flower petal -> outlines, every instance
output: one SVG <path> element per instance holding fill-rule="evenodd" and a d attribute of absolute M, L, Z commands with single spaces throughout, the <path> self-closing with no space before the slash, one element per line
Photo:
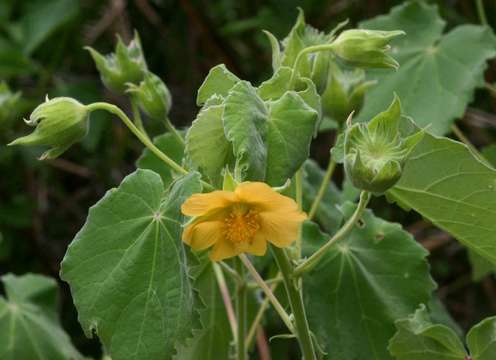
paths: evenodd
<path fill-rule="evenodd" d="M 194 194 L 185 201 L 181 206 L 181 210 L 184 215 L 191 216 L 200 216 L 204 215 L 213 210 L 216 210 L 228 206 L 233 202 L 236 201 L 236 197 L 233 192 L 225 191 L 212 191 L 214 192 L 203 194 Z"/>
<path fill-rule="evenodd" d="M 213 261 L 220 261 L 224 259 L 236 256 L 240 253 L 239 249 L 234 246 L 236 245 L 225 239 L 220 240 L 222 241 L 217 241 L 213 248 L 209 254 L 209 258 Z"/>
<path fill-rule="evenodd" d="M 294 200 L 286 196 L 279 194 L 268 185 L 261 182 L 243 182 L 237 186 L 235 193 L 238 199 L 243 202 L 257 206 L 262 210 L 293 211 L 298 210 L 298 206 Z"/>
<path fill-rule="evenodd" d="M 267 211 L 259 214 L 260 216 L 260 223 L 261 227 L 259 231 L 264 237 L 268 241 L 278 247 L 287 247 L 299 237 L 299 230 L 302 223 L 306 218 L 306 216 L 303 212 L 297 211 L 290 211 L 286 212 L 280 211 Z"/>
<path fill-rule="evenodd" d="M 193 250 L 198 251 L 204 250 L 210 247 L 223 239 L 223 223 L 220 221 L 208 221 L 204 222 L 195 222 L 185 228 L 182 237 L 183 241 L 187 244 L 190 245 Z"/>
<path fill-rule="evenodd" d="M 259 256 L 264 256 L 267 250 L 267 241 L 263 235 L 259 234 L 257 234 L 254 238 L 252 242 L 244 251 L 245 252 L 254 255 Z"/>

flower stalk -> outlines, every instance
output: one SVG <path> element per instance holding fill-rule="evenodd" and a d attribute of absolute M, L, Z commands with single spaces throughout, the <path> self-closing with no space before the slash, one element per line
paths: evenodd
<path fill-rule="evenodd" d="M 107 111 L 115 115 L 121 119 L 124 123 L 139 140 L 154 154 L 171 168 L 175 171 L 181 174 L 188 174 L 188 170 L 187 170 L 178 164 L 159 149 L 153 143 L 129 118 L 120 108 L 112 104 L 107 103 L 103 102 L 96 102 L 86 106 L 87 110 L 90 112 L 97 110 L 102 110 Z M 202 182 L 203 186 L 208 189 L 213 189 L 211 185 L 203 181 Z"/>
<path fill-rule="evenodd" d="M 243 266 L 237 258 L 235 261 L 236 266 L 236 270 L 243 281 L 237 284 L 236 308 L 237 320 L 237 329 L 236 344 L 237 360 L 247 360 L 247 349 L 245 343 L 245 337 L 247 317 L 247 289 L 246 284 L 244 280 L 244 270 Z"/>
<path fill-rule="evenodd" d="M 288 314 L 286 312 L 272 291 L 259 274 L 253 265 L 245 254 L 240 254 L 238 257 L 248 270 L 250 274 L 264 292 L 276 311 L 290 331 L 294 333 L 293 325 Z"/>
<path fill-rule="evenodd" d="M 272 252 L 283 277 L 283 281 L 291 308 L 294 319 L 295 329 L 295 334 L 298 340 L 302 354 L 304 360 L 315 360 L 316 356 L 313 342 L 311 336 L 307 318 L 306 315 L 302 295 L 293 274 L 294 270 L 289 258 L 284 250 L 271 245 Z"/>
<path fill-rule="evenodd" d="M 336 162 L 334 160 L 331 155 L 327 169 L 319 189 L 317 194 L 313 202 L 310 210 L 308 216 L 309 220 L 312 220 L 316 213 L 319 207 L 321 201 L 325 193 L 334 172 L 336 166 Z"/>
<path fill-rule="evenodd" d="M 360 218 L 367 206 L 370 200 L 371 196 L 370 192 L 362 191 L 360 195 L 360 199 L 356 209 L 352 216 L 348 220 L 329 241 L 325 244 L 311 256 L 305 261 L 298 266 L 296 268 L 293 275 L 297 277 L 310 270 L 319 262 L 322 257 L 335 243 L 343 238 L 349 234 L 353 228 L 356 223 Z"/>

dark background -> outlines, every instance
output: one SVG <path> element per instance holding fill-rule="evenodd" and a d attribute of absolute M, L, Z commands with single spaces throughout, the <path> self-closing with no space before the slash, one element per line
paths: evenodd
<path fill-rule="evenodd" d="M 21 121 L 47 94 L 72 96 L 86 103 L 98 100 L 112 101 L 128 111 L 126 100 L 107 92 L 102 86 L 92 60 L 83 46 L 90 45 L 103 53 L 112 51 L 117 33 L 127 42 L 135 29 L 140 33 L 149 68 L 166 82 L 173 96 L 172 121 L 178 128 L 190 125 L 198 110 L 195 104 L 196 90 L 212 66 L 222 63 L 241 78 L 249 80 L 256 84 L 270 76 L 271 68 L 270 46 L 261 31 L 265 28 L 281 39 L 288 33 L 295 20 L 298 6 L 303 7 L 308 23 L 326 32 L 345 19 L 350 19 L 350 26 L 355 26 L 358 22 L 387 12 L 402 1 L 368 0 L 357 1 L 231 0 L 208 1 L 190 0 L 112 0 L 106 1 L 78 0 L 0 0 L 0 80 L 5 80 L 13 91 L 22 91 L 21 102 L 6 119 L 0 119 L 0 230 L 4 237 L 0 245 L 0 274 L 34 272 L 58 278 L 59 265 L 68 244 L 83 224 L 89 207 L 133 169 L 142 147 L 121 124 L 105 115 L 92 116 L 90 134 L 82 143 L 74 146 L 59 159 L 42 163 L 38 162 L 39 149 L 25 148 L 8 148 L 4 145 L 29 130 Z M 449 236 L 437 230 L 414 214 L 406 214 L 382 200 L 374 200 L 372 206 L 379 215 L 402 223 L 431 253 L 432 274 L 439 285 L 439 294 L 456 320 L 465 328 L 489 313 L 496 313 L 496 285 L 492 277 L 473 283 L 465 250 Z M 494 142 L 496 100 L 480 89 L 459 125 L 479 148 Z M 67 286 L 62 283 L 62 319 L 76 346 L 87 355 L 96 355 L 99 351 L 98 341 L 85 339 L 79 326 Z M 473 0 L 437 1 L 449 28 L 462 23 L 479 23 Z M 333 133 L 322 133 L 312 145 L 312 156 L 325 167 Z M 496 2 L 487 0 L 485 4 L 490 23 L 496 25 Z M 496 79 L 496 62 L 487 71 L 487 80 L 494 83 Z M 35 44 L 28 49 L 26 44 Z"/>

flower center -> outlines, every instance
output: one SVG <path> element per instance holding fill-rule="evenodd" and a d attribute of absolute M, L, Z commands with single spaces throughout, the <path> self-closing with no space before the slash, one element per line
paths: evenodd
<path fill-rule="evenodd" d="M 241 205 L 233 207 L 229 215 L 224 219 L 225 223 L 225 235 L 227 239 L 236 245 L 241 245 L 252 242 L 254 237 L 260 226 L 258 213 L 251 209 L 249 209 L 245 206 Z"/>

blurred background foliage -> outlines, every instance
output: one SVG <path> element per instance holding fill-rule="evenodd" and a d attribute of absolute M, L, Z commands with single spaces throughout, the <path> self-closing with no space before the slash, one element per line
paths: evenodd
<path fill-rule="evenodd" d="M 308 23 L 327 32 L 346 19 L 350 19 L 350 28 L 360 21 L 387 12 L 402 1 L 374 0 L 213 0 L 0 0 L 0 274 L 34 272 L 58 278 L 59 265 L 68 244 L 83 224 L 89 207 L 102 197 L 106 190 L 117 185 L 125 175 L 131 172 L 143 148 L 119 122 L 102 113 L 93 113 L 89 135 L 82 143 L 74 146 L 61 158 L 41 164 L 35 159 L 41 151 L 27 147 L 5 147 L 6 143 L 28 131 L 21 119 L 46 97 L 62 95 L 71 96 L 85 103 L 103 99 L 117 104 L 129 112 L 128 104 L 103 88 L 90 55 L 82 46 L 90 45 L 104 54 L 112 50 L 118 33 L 127 43 L 135 30 L 139 31 L 149 68 L 166 82 L 173 96 L 172 121 L 179 128 L 189 125 L 198 111 L 195 103 L 196 91 L 211 67 L 221 62 L 241 78 L 257 83 L 267 78 L 271 71 L 270 45 L 261 30 L 265 28 L 281 39 L 288 33 L 297 15 L 297 7 L 303 8 Z M 465 328 L 484 316 L 496 312 L 496 284 L 493 277 L 484 277 L 478 282 L 473 281 L 466 251 L 448 235 L 436 229 L 416 215 L 401 212 L 376 199 L 372 205 L 377 214 L 402 223 L 432 254 L 430 258 L 434 278 L 439 284 L 439 294 L 453 316 Z M 496 122 L 496 101 L 485 90 L 479 90 L 474 101 L 459 124 L 475 145 L 481 147 L 494 143 Z M 61 284 L 63 290 L 62 303 L 62 319 L 76 346 L 86 355 L 97 355 L 100 350 L 97 341 L 85 339 L 79 326 L 67 285 Z M 472 0 L 445 0 L 436 2 L 449 28 L 464 23 L 478 23 L 477 10 Z M 321 133 L 312 146 L 312 157 L 325 167 L 333 133 Z M 496 22 L 496 1 L 486 0 L 484 5 L 493 29 Z M 496 82 L 496 63 L 492 62 L 485 79 L 490 83 Z M 494 145 L 485 149 L 487 157 L 496 155 Z M 284 342 L 275 342 L 274 349 L 284 346 Z M 150 132 L 154 135 L 163 131 L 158 127 Z"/>

